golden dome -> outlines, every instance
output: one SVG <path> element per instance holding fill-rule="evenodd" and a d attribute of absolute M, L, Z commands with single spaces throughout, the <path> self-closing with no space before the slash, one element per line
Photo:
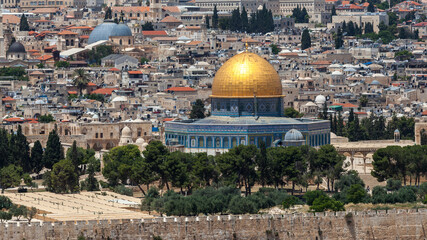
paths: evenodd
<path fill-rule="evenodd" d="M 222 67 L 217 72 L 213 81 L 211 97 L 218 98 L 253 98 L 254 96 L 261 98 L 282 97 L 282 85 L 278 74 L 272 65 L 267 61 L 256 54 L 247 52 L 245 52 L 234 56 L 224 63 Z"/>

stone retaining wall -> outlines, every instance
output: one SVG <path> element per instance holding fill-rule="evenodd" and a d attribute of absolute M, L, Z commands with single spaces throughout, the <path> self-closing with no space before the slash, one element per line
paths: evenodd
<path fill-rule="evenodd" d="M 150 219 L 137 219 L 115 220 L 53 222 L 32 223 L 30 226 L 26 223 L 0 223 L 0 239 L 22 240 L 37 239 L 76 239 L 80 234 L 89 239 L 151 239 L 155 236 L 160 236 L 163 240 L 170 239 L 277 239 L 400 239 L 427 239 L 427 209 L 412 209 L 407 210 L 370 211 L 362 212 L 336 212 L 275 215 L 210 216 L 206 217 L 170 217 Z"/>

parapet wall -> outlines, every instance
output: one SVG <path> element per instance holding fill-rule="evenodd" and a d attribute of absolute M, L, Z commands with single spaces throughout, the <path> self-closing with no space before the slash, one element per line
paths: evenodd
<path fill-rule="evenodd" d="M 27 224 L 28 223 L 0 223 L 0 239 L 20 240 L 25 239 L 75 239 L 82 234 L 89 239 L 151 239 L 155 236 L 160 236 L 163 240 L 170 239 L 277 239 L 418 239 L 427 239 L 427 209 L 412 209 L 407 210 L 370 211 L 364 212 L 340 212 L 312 213 L 277 215 L 214 216 L 204 217 L 173 217 L 149 219 L 103 220 L 89 221 L 47 222 Z"/>

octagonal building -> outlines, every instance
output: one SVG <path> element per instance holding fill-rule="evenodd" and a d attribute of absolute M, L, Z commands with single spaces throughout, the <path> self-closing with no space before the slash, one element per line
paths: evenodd
<path fill-rule="evenodd" d="M 211 105 L 211 116 L 203 119 L 165 122 L 165 142 L 167 146 L 183 147 L 185 152 L 206 152 L 211 155 L 224 152 L 233 147 L 241 144 L 246 145 L 252 144 L 258 147 L 262 140 L 268 148 L 280 145 L 289 146 L 302 145 L 319 146 L 330 143 L 330 124 L 328 120 L 298 119 L 283 117 L 284 107 L 281 82 L 278 74 L 270 63 L 256 54 L 248 52 L 243 52 L 229 59 L 216 73 L 212 86 Z M 290 131 L 300 137 L 296 140 L 284 137 Z"/>

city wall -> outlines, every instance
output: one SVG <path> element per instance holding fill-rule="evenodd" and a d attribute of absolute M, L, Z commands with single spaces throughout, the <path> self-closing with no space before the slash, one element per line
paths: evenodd
<path fill-rule="evenodd" d="M 91 221 L 47 222 L 27 224 L 28 223 L 0 223 L 0 239 L 20 240 L 25 239 L 77 239 L 78 236 L 83 235 L 88 239 L 152 239 L 157 236 L 164 240 L 169 239 L 282 239 L 405 239 L 426 239 L 427 217 L 427 209 L 411 209 L 409 210 L 399 210 L 356 212 L 337 212 L 272 215 L 213 216 L 205 217 L 173 217 L 149 219 L 107 220 Z"/>

